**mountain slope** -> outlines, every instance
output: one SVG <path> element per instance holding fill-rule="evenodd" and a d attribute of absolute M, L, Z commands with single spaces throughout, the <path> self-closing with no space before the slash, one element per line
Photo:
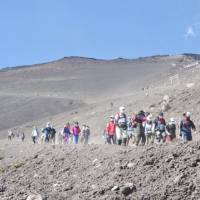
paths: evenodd
<path fill-rule="evenodd" d="M 196 55 L 179 55 L 175 56 L 154 56 L 145 58 L 133 59 L 126 59 L 102 60 L 78 57 L 67 57 L 54 62 L 10 69 L 5 69 L 0 72 L 0 108 L 1 112 L 0 119 L 0 137 L 4 137 L 8 128 L 17 127 L 28 128 L 24 130 L 30 131 L 30 127 L 39 122 L 39 126 L 43 124 L 47 121 L 52 121 L 57 127 L 61 128 L 66 121 L 72 121 L 80 118 L 86 123 L 92 118 L 97 108 L 107 115 L 108 105 L 112 102 L 119 102 L 115 105 L 125 104 L 129 101 L 136 100 L 133 96 L 137 93 L 142 97 L 144 102 L 144 94 L 148 87 L 148 91 L 153 90 L 157 87 L 163 86 L 165 83 L 170 84 L 168 77 L 177 74 L 185 74 L 183 67 L 188 65 L 197 61 L 199 57 Z M 98 130 L 103 127 L 98 125 Z M 161 93 L 165 93 L 165 87 Z M 92 127 L 98 124 L 92 123 Z M 57 117 L 60 121 L 55 120 Z M 131 96 L 131 99 L 126 98 Z"/>

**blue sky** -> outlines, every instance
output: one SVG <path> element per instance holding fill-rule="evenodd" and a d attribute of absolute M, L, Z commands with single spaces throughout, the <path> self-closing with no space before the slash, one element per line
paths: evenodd
<path fill-rule="evenodd" d="M 114 0 L 15 0 L 0 0 L 0 67 L 15 66 L 45 62 L 61 58 L 65 56 L 82 56 L 109 59 L 119 57 L 132 58 L 160 54 L 200 53 L 200 0 Z"/>

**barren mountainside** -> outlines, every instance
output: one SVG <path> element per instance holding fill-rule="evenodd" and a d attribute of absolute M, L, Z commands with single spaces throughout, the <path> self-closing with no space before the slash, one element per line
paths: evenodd
<path fill-rule="evenodd" d="M 117 112 L 117 107 L 121 104 L 139 104 L 130 106 L 130 111 L 139 111 L 146 103 L 145 93 L 148 87 L 148 92 L 156 92 L 160 99 L 155 102 L 150 102 L 156 95 L 149 96 L 149 104 L 156 104 L 161 100 L 163 95 L 169 90 L 170 83 L 169 77 L 174 75 L 179 74 L 179 79 L 181 80 L 188 76 L 187 69 L 183 67 L 196 62 L 200 59 L 198 55 L 188 54 L 172 56 L 165 55 L 163 56 L 155 56 L 136 59 L 125 59 L 121 58 L 110 60 L 101 60 L 89 58 L 75 57 L 68 57 L 52 62 L 30 66 L 4 69 L 0 71 L 0 108 L 1 112 L 0 119 L 0 137 L 5 137 L 8 128 L 25 129 L 28 133 L 34 124 L 41 126 L 47 121 L 51 121 L 57 128 L 61 128 L 65 122 L 80 119 L 82 123 L 88 122 L 95 128 L 94 133 L 97 134 L 99 130 L 103 128 L 104 118 L 111 112 Z M 98 125 L 96 122 L 98 117 L 103 118 Z M 110 110 L 110 103 L 114 103 L 114 107 Z M 156 86 L 164 88 L 155 90 Z M 180 85 L 175 87 L 180 90 Z M 181 89 L 185 89 L 184 85 Z M 92 117 L 95 120 L 91 121 Z"/>
<path fill-rule="evenodd" d="M 174 200 L 198 200 L 200 195 L 200 179 L 199 174 L 200 152 L 200 116 L 200 99 L 199 95 L 200 89 L 200 72 L 199 55 L 185 54 L 173 56 L 168 55 L 148 57 L 136 59 L 124 59 L 104 60 L 76 57 L 67 57 L 57 61 L 43 64 L 4 69 L 0 71 L 0 139 L 0 189 L 0 200 L 62 200 L 69 199 L 76 200 L 80 199 L 119 200 L 163 200 L 167 199 Z M 174 117 L 178 125 L 182 117 L 183 112 L 190 111 L 197 128 L 196 134 L 193 134 L 193 141 L 189 143 L 183 143 L 178 137 L 173 143 L 155 144 L 135 147 L 131 145 L 126 147 L 114 145 L 105 145 L 101 135 L 110 115 L 118 112 L 119 106 L 124 105 L 128 116 L 142 109 L 151 112 L 155 118 L 162 107 L 163 97 L 169 97 L 169 108 L 164 112 L 167 122 L 170 117 Z M 30 136 L 33 125 L 37 125 L 40 130 L 50 120 L 58 132 L 67 121 L 73 123 L 75 120 L 89 125 L 91 129 L 91 137 L 89 145 L 32 144 Z M 10 142 L 6 138 L 8 129 L 18 132 L 22 131 L 26 134 L 25 143 L 16 138 Z"/>

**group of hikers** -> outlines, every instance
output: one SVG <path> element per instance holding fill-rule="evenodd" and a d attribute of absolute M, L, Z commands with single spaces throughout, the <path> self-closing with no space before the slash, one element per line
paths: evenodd
<path fill-rule="evenodd" d="M 75 122 L 73 126 L 70 125 L 70 123 L 66 123 L 66 124 L 62 130 L 58 132 L 57 139 L 58 137 L 58 143 L 61 144 L 69 144 L 73 143 L 74 144 L 78 144 L 79 142 L 83 144 L 88 144 L 89 139 L 90 135 L 90 127 L 84 124 L 81 129 L 78 122 Z M 32 140 L 34 144 L 37 143 L 42 143 L 40 144 L 48 143 L 55 144 L 56 142 L 56 130 L 50 122 L 47 122 L 46 126 L 39 131 L 39 130 L 35 125 L 33 128 L 31 135 Z M 15 135 L 10 129 L 8 132 L 8 139 L 11 140 L 15 137 Z M 25 137 L 24 132 L 23 134 L 24 136 L 22 141 L 24 141 Z"/>
<path fill-rule="evenodd" d="M 177 136 L 177 126 L 174 118 L 170 118 L 169 122 L 167 123 L 164 116 L 164 112 L 160 112 L 158 116 L 154 120 L 151 113 L 148 113 L 141 110 L 139 113 L 134 115 L 130 117 L 127 117 L 124 106 L 121 106 L 118 113 L 115 116 L 111 115 L 109 120 L 104 131 L 104 135 L 105 143 L 110 144 L 114 144 L 126 146 L 130 144 L 130 140 L 135 146 L 156 143 L 168 143 L 174 140 Z M 196 131 L 195 125 L 191 119 L 191 112 L 185 112 L 181 121 L 179 128 L 179 137 L 183 139 L 184 142 L 191 141 L 192 139 L 192 131 Z"/>
<path fill-rule="evenodd" d="M 69 144 L 73 143 L 74 144 L 78 144 L 79 142 L 83 144 L 88 144 L 89 139 L 90 135 L 90 127 L 84 124 L 83 125 L 81 129 L 78 122 L 73 122 L 75 123 L 71 126 L 69 122 L 65 124 L 64 128 L 60 131 L 59 131 L 57 136 L 59 145 L 60 144 Z M 41 135 L 39 132 L 37 128 L 38 127 L 34 127 L 32 134 L 33 142 L 35 143 L 40 137 L 41 143 L 50 143 L 55 144 L 56 140 L 56 133 L 57 133 L 55 129 L 51 124 L 49 121 L 46 126 L 41 131 Z"/>
<path fill-rule="evenodd" d="M 196 131 L 195 125 L 191 119 L 191 113 L 187 112 L 183 113 L 183 118 L 179 126 L 175 122 L 174 118 L 170 118 L 169 122 L 167 123 L 164 116 L 164 112 L 160 112 L 158 116 L 154 120 L 151 113 L 145 112 L 141 110 L 138 114 L 135 114 L 130 117 L 127 117 L 125 107 L 121 106 L 118 113 L 114 116 L 115 115 L 110 116 L 109 120 L 103 133 L 103 136 L 106 144 L 114 144 L 126 146 L 130 144 L 139 145 L 151 144 L 156 143 L 168 143 L 173 141 L 177 136 L 177 132 L 179 132 L 179 137 L 183 139 L 184 142 L 191 141 L 192 139 L 192 131 Z M 90 127 L 84 124 L 81 129 L 78 122 L 74 122 L 74 124 L 66 123 L 62 130 L 57 133 L 56 129 L 53 126 L 50 122 L 47 122 L 46 126 L 39 131 L 35 125 L 31 135 L 33 143 L 45 143 L 56 144 L 56 137 L 59 144 L 88 144 L 90 136 Z M 8 139 L 10 140 L 16 136 L 10 129 L 8 132 Z M 25 137 L 25 133 L 21 133 L 21 140 L 24 141 Z M 17 135 L 18 139 L 20 137 L 18 133 Z M 177 131 L 178 127 L 180 130 Z"/>
<path fill-rule="evenodd" d="M 10 141 L 15 138 L 19 138 L 18 139 L 20 138 L 22 142 L 25 140 L 25 136 L 24 132 L 20 133 L 18 131 L 15 135 L 14 132 L 12 130 L 8 130 L 8 140 L 10 140 Z"/>

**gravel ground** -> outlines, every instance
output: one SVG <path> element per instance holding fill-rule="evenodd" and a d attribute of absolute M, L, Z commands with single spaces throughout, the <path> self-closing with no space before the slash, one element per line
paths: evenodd
<path fill-rule="evenodd" d="M 4 200 L 18 200 L 35 199 L 30 196 L 38 195 L 36 199 L 56 200 L 71 199 L 154 199 L 199 199 L 200 193 L 200 141 L 195 141 L 184 145 L 180 140 L 171 144 L 167 144 L 141 147 L 123 147 L 104 145 L 72 146 L 74 145 L 62 146 L 21 144 L 17 143 L 9 144 L 5 141 L 1 141 L 0 160 L 0 199 Z"/>

